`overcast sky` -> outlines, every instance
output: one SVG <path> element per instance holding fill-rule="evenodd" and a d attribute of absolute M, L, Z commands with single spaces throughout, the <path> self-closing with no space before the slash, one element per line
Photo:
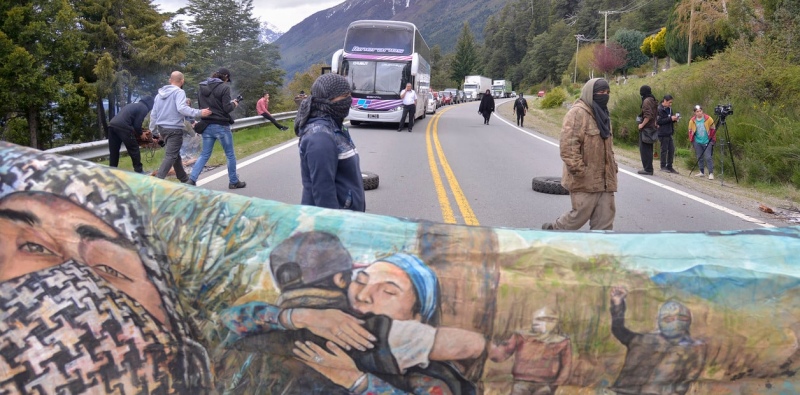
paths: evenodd
<path fill-rule="evenodd" d="M 266 21 L 275 26 L 283 32 L 287 31 L 293 26 L 316 12 L 332 7 L 345 1 L 342 0 L 253 0 L 254 16 L 262 21 Z M 153 0 L 153 4 L 159 7 L 159 11 L 174 11 L 188 4 L 188 0 Z"/>

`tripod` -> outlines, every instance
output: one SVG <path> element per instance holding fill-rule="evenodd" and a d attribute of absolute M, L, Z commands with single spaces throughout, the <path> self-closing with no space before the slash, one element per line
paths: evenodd
<path fill-rule="evenodd" d="M 719 126 L 716 130 L 724 130 L 724 139 L 718 139 L 721 140 L 718 144 L 723 156 L 726 147 L 728 148 L 735 177 L 737 183 L 739 182 L 732 150 L 732 145 L 726 120 L 727 114 L 717 114 L 719 117 Z M 690 171 L 690 175 L 694 171 L 695 167 L 699 167 L 699 161 L 704 158 L 705 151 L 711 147 L 712 151 L 712 161 L 713 159 L 713 146 L 710 140 L 709 142 L 704 148 L 695 164 Z M 721 185 L 724 185 L 724 157 L 720 159 L 720 177 Z"/>

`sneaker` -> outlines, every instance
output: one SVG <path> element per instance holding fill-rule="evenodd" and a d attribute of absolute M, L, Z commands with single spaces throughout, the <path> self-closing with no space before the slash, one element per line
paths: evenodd
<path fill-rule="evenodd" d="M 667 171 L 674 174 L 678 174 L 680 173 L 673 168 L 667 168 Z"/>
<path fill-rule="evenodd" d="M 640 170 L 636 173 L 643 175 L 653 175 L 653 172 L 651 171 Z"/>
<path fill-rule="evenodd" d="M 545 223 L 542 225 L 542 229 L 545 230 L 555 230 L 555 227 L 553 223 Z"/>
<path fill-rule="evenodd" d="M 710 180 L 714 180 L 714 176 L 713 173 L 711 173 L 708 175 L 708 179 Z"/>
<path fill-rule="evenodd" d="M 194 186 L 196 186 L 196 182 L 190 179 L 189 179 L 184 183 L 186 184 Z"/>
<path fill-rule="evenodd" d="M 693 176 L 698 177 L 703 177 L 706 175 L 702 172 L 696 174 Z"/>
<path fill-rule="evenodd" d="M 229 189 L 236 189 L 245 188 L 246 186 L 246 182 L 242 182 L 241 180 L 234 184 L 229 184 Z"/>
<path fill-rule="evenodd" d="M 412 129 L 409 128 L 408 131 L 410 134 L 412 131 Z"/>
<path fill-rule="evenodd" d="M 279 128 L 281 131 L 285 131 L 288 130 L 288 127 L 284 126 L 282 126 Z"/>

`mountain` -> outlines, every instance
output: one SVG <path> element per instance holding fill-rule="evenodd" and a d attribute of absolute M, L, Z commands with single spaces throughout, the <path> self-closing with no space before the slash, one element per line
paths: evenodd
<path fill-rule="evenodd" d="M 287 71 L 286 80 L 293 78 L 295 72 L 303 71 L 313 64 L 322 62 L 329 63 L 334 52 L 342 47 L 347 26 L 355 20 L 392 20 L 412 22 L 418 27 L 429 46 L 439 45 L 444 53 L 452 51 L 455 45 L 464 22 L 468 23 L 478 43 L 482 41 L 484 27 L 489 17 L 499 11 L 509 0 L 487 0 L 481 1 L 459 0 L 347 0 L 341 4 L 314 14 L 294 26 L 275 41 L 281 52 L 281 66 Z"/>
<path fill-rule="evenodd" d="M 285 33 L 279 31 L 277 27 L 267 22 L 263 22 L 261 26 L 261 30 L 259 35 L 259 39 L 263 42 L 268 43 L 273 43 Z"/>

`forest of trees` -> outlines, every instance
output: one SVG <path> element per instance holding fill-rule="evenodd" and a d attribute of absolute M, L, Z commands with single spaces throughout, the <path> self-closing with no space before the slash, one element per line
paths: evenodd
<path fill-rule="evenodd" d="M 288 82 L 278 64 L 281 55 L 276 47 L 259 40 L 260 22 L 253 17 L 253 0 L 189 0 L 189 6 L 174 13 L 159 13 L 150 0 L 20 0 L 0 2 L 0 139 L 41 149 L 61 144 L 105 139 L 108 120 L 124 105 L 165 85 L 170 71 L 178 68 L 186 74 L 187 97 L 194 98 L 197 84 L 222 64 L 231 70 L 236 91 L 244 95 L 245 101 L 254 103 L 266 90 L 279 98 L 286 82 L 294 90 L 308 90 L 321 65 L 309 65 L 308 71 L 291 76 Z M 682 63 L 705 58 L 734 47 L 741 51 L 756 48 L 789 65 L 800 66 L 800 48 L 794 43 L 800 35 L 800 1 L 784 0 L 510 0 L 500 12 L 489 17 L 483 32 L 484 42 L 477 42 L 468 24 L 463 25 L 455 50 L 447 54 L 434 44 L 432 85 L 436 90 L 461 85 L 464 75 L 479 74 L 511 81 L 517 91 L 586 80 L 591 75 L 623 74 L 646 67 L 650 61 L 654 73 L 667 66 L 658 59 Z M 244 105 L 236 116 L 251 116 Z M 767 88 L 767 100 L 779 87 Z"/>

